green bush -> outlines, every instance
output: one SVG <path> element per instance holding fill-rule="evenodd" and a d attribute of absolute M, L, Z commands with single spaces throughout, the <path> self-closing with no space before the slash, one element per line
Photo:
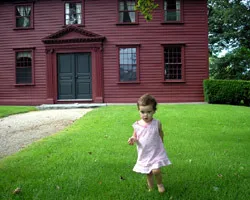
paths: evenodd
<path fill-rule="evenodd" d="M 203 84 L 204 88 L 204 92 L 205 100 L 206 102 L 211 103 L 225 104 L 240 105 L 243 101 L 243 105 L 250 106 L 250 81 L 236 80 L 204 80 Z"/>

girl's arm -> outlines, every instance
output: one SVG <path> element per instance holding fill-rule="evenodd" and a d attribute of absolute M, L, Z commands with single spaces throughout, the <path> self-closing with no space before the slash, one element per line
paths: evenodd
<path fill-rule="evenodd" d="M 162 125 L 160 121 L 159 122 L 159 133 L 162 140 L 162 142 L 164 142 L 163 137 L 164 137 L 164 133 L 162 129 Z"/>
<path fill-rule="evenodd" d="M 136 141 L 137 143 L 137 138 L 136 140 L 137 136 L 135 130 L 133 133 L 133 136 L 129 138 L 128 142 L 130 146 L 131 145 L 133 145 Z"/>

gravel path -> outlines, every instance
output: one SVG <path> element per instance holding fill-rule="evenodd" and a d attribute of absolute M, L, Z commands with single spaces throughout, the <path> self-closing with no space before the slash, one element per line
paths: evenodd
<path fill-rule="evenodd" d="M 77 119 L 78 119 L 88 112 L 93 109 L 62 109 L 60 110 L 50 110 L 34 111 L 22 114 L 18 114 L 3 118 L 0 118 L 0 159 L 5 156 L 12 154 L 16 152 L 35 141 L 64 129 L 67 126 L 71 124 Z"/>

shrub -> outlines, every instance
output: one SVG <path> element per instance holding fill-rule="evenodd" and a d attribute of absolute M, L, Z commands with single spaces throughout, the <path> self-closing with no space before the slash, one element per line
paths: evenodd
<path fill-rule="evenodd" d="M 204 88 L 204 92 L 205 100 L 209 103 L 227 104 L 238 105 L 242 102 L 247 106 L 250 106 L 250 81 L 236 80 L 204 80 L 203 84 Z"/>

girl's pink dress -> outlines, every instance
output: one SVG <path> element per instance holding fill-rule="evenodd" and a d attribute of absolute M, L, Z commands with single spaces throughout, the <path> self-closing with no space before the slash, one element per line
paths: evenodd
<path fill-rule="evenodd" d="M 154 169 L 157 169 L 163 166 L 166 166 L 171 164 L 171 163 L 164 148 L 159 132 L 159 121 L 154 119 L 146 126 L 142 126 L 137 123 L 139 122 L 136 122 L 132 125 L 136 133 L 137 139 L 137 146 L 138 156 L 136 164 L 132 170 L 139 173 L 148 174 Z"/>

